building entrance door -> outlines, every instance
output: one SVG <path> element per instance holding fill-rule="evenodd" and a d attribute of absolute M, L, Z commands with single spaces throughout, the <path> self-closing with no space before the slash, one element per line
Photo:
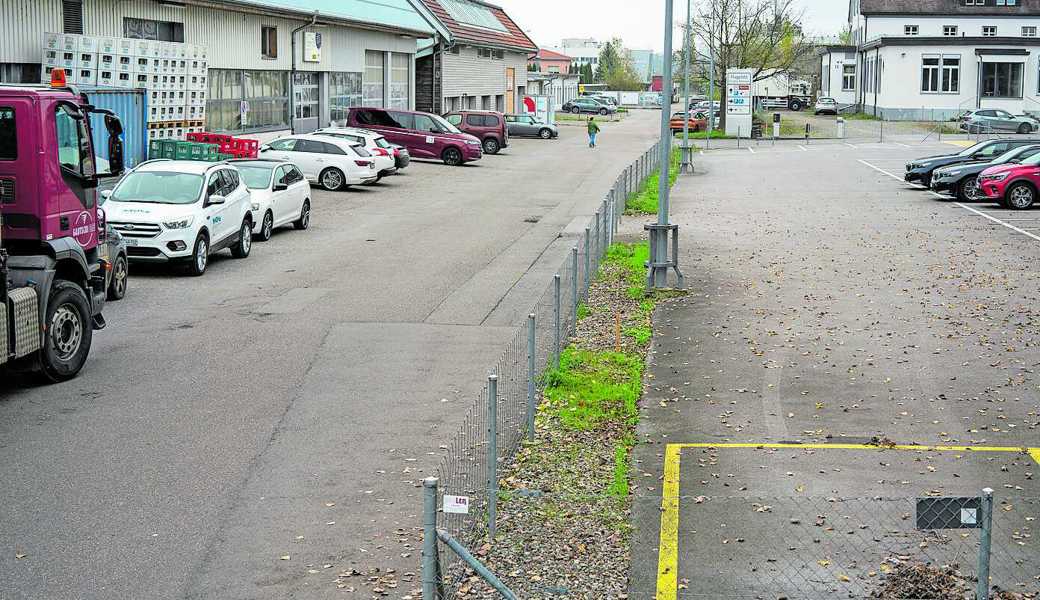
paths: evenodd
<path fill-rule="evenodd" d="M 505 102 L 504 113 L 512 113 L 516 112 L 515 97 L 516 84 L 515 79 L 515 68 L 506 68 L 506 78 L 507 88 L 505 94 Z"/>

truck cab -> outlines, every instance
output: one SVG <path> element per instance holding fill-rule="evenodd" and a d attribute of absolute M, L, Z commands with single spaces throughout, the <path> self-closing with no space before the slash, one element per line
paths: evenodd
<path fill-rule="evenodd" d="M 100 177 L 118 176 L 122 171 L 122 129 L 118 118 L 110 112 L 92 107 L 84 96 L 63 83 L 63 73 L 57 69 L 51 86 L 0 85 L 0 364 L 38 371 L 53 383 L 75 377 L 87 359 L 93 331 L 106 325 L 102 313 L 106 290 L 106 270 L 112 267 L 99 248 L 105 237 L 104 219 L 97 202 L 97 186 Z M 91 115 L 102 117 L 108 136 L 108 161 L 100 175 L 92 136 Z"/>

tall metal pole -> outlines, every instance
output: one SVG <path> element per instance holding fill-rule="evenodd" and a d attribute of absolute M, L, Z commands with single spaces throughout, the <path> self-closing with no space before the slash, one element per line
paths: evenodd
<path fill-rule="evenodd" d="M 710 146 L 710 140 L 715 128 L 714 97 L 714 74 L 715 76 L 714 53 L 712 48 L 709 44 L 709 103 L 709 133 L 708 140 Z"/>
<path fill-rule="evenodd" d="M 684 65 L 683 69 L 684 89 L 684 100 L 683 111 L 684 117 L 682 161 L 680 172 L 685 173 L 692 171 L 692 154 L 689 148 L 689 123 L 690 87 L 689 83 L 690 71 L 690 56 L 692 49 L 691 20 L 691 0 L 687 0 L 687 13 L 684 46 Z"/>
<path fill-rule="evenodd" d="M 670 111 L 672 88 L 672 70 L 673 0 L 665 0 L 663 81 L 659 160 L 660 172 L 658 186 L 659 205 L 658 210 L 658 225 L 664 226 L 669 223 L 670 157 L 672 148 L 670 130 Z M 655 238 L 651 244 L 652 280 L 654 288 L 665 288 L 667 284 L 667 269 L 668 255 L 667 233 L 653 232 Z"/>

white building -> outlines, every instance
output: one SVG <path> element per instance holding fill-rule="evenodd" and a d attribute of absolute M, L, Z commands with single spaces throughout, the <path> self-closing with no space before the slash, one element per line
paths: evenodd
<path fill-rule="evenodd" d="M 852 46 L 827 46 L 821 50 L 821 95 L 834 97 L 841 104 L 857 104 L 864 112 L 888 119 L 946 119 L 972 108 L 1002 108 L 1016 114 L 1040 111 L 1040 4 L 1035 0 L 850 0 L 849 15 L 852 37 Z"/>
<path fill-rule="evenodd" d="M 594 71 L 596 69 L 600 53 L 605 44 L 592 38 L 568 38 L 561 40 L 561 45 L 549 48 L 556 52 L 572 57 L 572 64 L 579 68 L 587 64 L 591 65 Z"/>

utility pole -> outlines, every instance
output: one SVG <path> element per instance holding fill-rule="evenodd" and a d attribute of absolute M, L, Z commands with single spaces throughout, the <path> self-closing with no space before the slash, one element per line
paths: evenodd
<path fill-rule="evenodd" d="M 692 158 L 692 151 L 689 141 L 689 122 L 690 86 L 689 82 L 690 74 L 690 56 L 692 49 L 691 20 L 691 10 L 692 0 L 687 0 L 687 12 L 684 47 L 684 68 L 683 72 L 684 82 L 683 131 L 682 156 L 680 167 L 680 173 L 692 173 L 693 169 Z"/>
<path fill-rule="evenodd" d="M 669 268 L 675 268 L 678 279 L 676 287 L 682 287 L 683 283 L 682 275 L 678 268 L 677 255 L 669 258 L 669 233 L 673 236 L 672 246 L 676 251 L 678 247 L 678 227 L 669 223 L 670 168 L 672 145 L 672 139 L 670 127 L 670 113 L 673 81 L 672 74 L 674 58 L 672 54 L 673 20 L 673 0 L 665 0 L 664 45 L 664 53 L 660 139 L 660 170 L 658 188 L 659 207 L 657 223 L 643 226 L 648 231 L 651 258 L 648 270 L 647 283 L 649 289 L 664 289 L 668 287 L 667 274 Z"/>
<path fill-rule="evenodd" d="M 709 134 L 707 140 L 710 148 L 710 140 L 715 128 L 714 94 L 714 77 L 715 73 L 714 56 L 714 52 L 709 44 L 709 103 Z"/>

